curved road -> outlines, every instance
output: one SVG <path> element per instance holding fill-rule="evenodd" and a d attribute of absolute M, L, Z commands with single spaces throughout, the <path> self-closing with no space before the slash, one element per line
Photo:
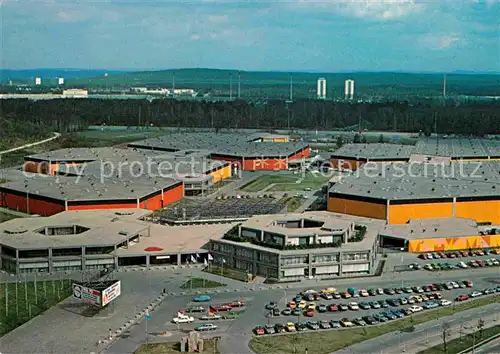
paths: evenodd
<path fill-rule="evenodd" d="M 474 353 L 478 354 L 482 353 L 486 354 L 487 353 L 500 353 L 500 338 L 498 338 L 474 350 Z M 472 351 L 468 352 L 472 354 Z"/>
<path fill-rule="evenodd" d="M 51 141 L 56 139 L 60 137 L 61 135 L 60 133 L 54 132 L 52 137 L 39 141 L 33 143 L 29 143 L 18 147 L 13 148 L 8 150 L 0 151 L 0 155 L 6 154 L 9 153 L 27 148 L 43 144 Z"/>

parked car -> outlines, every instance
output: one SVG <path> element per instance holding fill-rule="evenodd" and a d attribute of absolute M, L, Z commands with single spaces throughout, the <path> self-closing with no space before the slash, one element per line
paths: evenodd
<path fill-rule="evenodd" d="M 350 308 L 345 304 L 339 304 L 338 307 L 339 311 L 346 311 Z"/>
<path fill-rule="evenodd" d="M 325 300 L 329 300 L 333 299 L 333 295 L 330 293 L 322 293 L 321 295 Z"/>
<path fill-rule="evenodd" d="M 331 327 L 331 325 L 329 321 L 325 320 L 321 320 L 319 324 L 320 328 L 323 329 L 330 329 Z"/>
<path fill-rule="evenodd" d="M 444 299 L 443 299 L 439 301 L 439 305 L 442 306 L 448 306 L 452 304 L 452 302 L 448 300 Z"/>
<path fill-rule="evenodd" d="M 204 307 L 200 306 L 194 306 L 196 307 L 191 307 L 185 310 L 185 313 L 197 313 L 204 312 L 207 310 Z"/>
<path fill-rule="evenodd" d="M 297 330 L 294 323 L 290 322 L 288 322 L 285 327 L 287 332 L 295 332 Z"/>
<path fill-rule="evenodd" d="M 397 318 L 397 316 L 396 316 L 390 311 L 383 311 L 385 312 L 381 312 L 380 314 L 390 320 L 393 320 Z"/>
<path fill-rule="evenodd" d="M 349 309 L 354 311 L 359 310 L 359 306 L 358 303 L 354 302 L 350 302 L 348 305 Z"/>
<path fill-rule="evenodd" d="M 278 304 L 275 302 L 273 301 L 271 302 L 267 304 L 266 304 L 265 308 L 268 310 L 273 310 L 273 309 L 278 307 Z"/>
<path fill-rule="evenodd" d="M 276 333 L 279 333 L 286 332 L 286 328 L 285 325 L 281 324 L 282 323 L 278 323 L 274 325 Z"/>
<path fill-rule="evenodd" d="M 217 328 L 218 327 L 214 324 L 208 323 L 206 324 L 200 324 L 196 326 L 195 325 L 195 330 L 198 331 L 207 331 L 216 330 Z"/>
<path fill-rule="evenodd" d="M 483 293 L 478 291 L 475 291 L 471 293 L 470 296 L 471 297 L 473 298 L 478 297 L 483 295 Z"/>
<path fill-rule="evenodd" d="M 373 288 L 369 288 L 371 289 L 368 289 L 368 293 L 370 296 L 374 296 L 377 295 L 377 290 Z"/>
<path fill-rule="evenodd" d="M 230 313 L 227 313 L 223 315 L 222 314 L 222 319 L 236 319 L 240 317 L 240 314 L 237 312 L 232 312 L 234 313 L 228 312 Z"/>
<path fill-rule="evenodd" d="M 422 311 L 423 309 L 422 307 L 417 305 L 412 305 L 414 306 L 410 306 L 409 309 L 412 313 L 414 313 Z"/>
<path fill-rule="evenodd" d="M 177 317 L 173 318 L 172 321 L 172 322 L 176 324 L 181 323 L 191 323 L 195 321 L 194 317 L 185 315 L 181 313 L 178 313 Z"/>
<path fill-rule="evenodd" d="M 333 320 L 331 320 L 329 321 L 331 328 L 340 328 L 341 326 L 339 321 Z"/>
<path fill-rule="evenodd" d="M 361 318 L 360 317 L 358 318 L 354 318 L 352 322 L 357 326 L 366 326 L 366 322 Z"/>
<path fill-rule="evenodd" d="M 276 333 L 275 327 L 272 325 L 265 325 L 264 328 L 265 334 L 272 334 Z"/>
<path fill-rule="evenodd" d="M 327 310 L 328 310 L 326 305 L 322 304 L 321 304 L 317 306 L 317 311 L 321 313 L 327 312 Z"/>
<path fill-rule="evenodd" d="M 336 312 L 340 310 L 339 309 L 337 305 L 335 304 L 330 304 L 328 307 L 328 311 L 332 312 Z"/>
<path fill-rule="evenodd" d="M 388 299 L 387 302 L 390 306 L 396 307 L 400 305 L 399 301 L 396 299 Z"/>
<path fill-rule="evenodd" d="M 377 323 L 377 320 L 372 316 L 364 316 L 363 319 L 367 324 L 372 325 Z"/>
<path fill-rule="evenodd" d="M 391 310 L 390 312 L 396 316 L 397 318 L 401 318 L 405 317 L 405 313 L 403 311 L 399 310 Z"/>
<path fill-rule="evenodd" d="M 355 325 L 347 318 L 342 318 L 340 321 L 340 325 L 343 327 L 351 327 Z"/>
<path fill-rule="evenodd" d="M 371 308 L 370 304 L 367 302 L 360 302 L 359 304 L 359 308 L 365 310 L 367 310 Z"/>
<path fill-rule="evenodd" d="M 314 315 L 314 311 L 310 310 L 306 310 L 305 312 L 304 310 L 304 316 L 307 317 L 313 317 Z"/>
<path fill-rule="evenodd" d="M 433 309 L 439 307 L 439 304 L 435 302 L 426 302 L 425 304 L 424 302 L 423 308 L 426 309 Z"/>
<path fill-rule="evenodd" d="M 378 301 L 381 307 L 383 308 L 387 308 L 389 306 L 387 302 L 388 301 L 382 300 L 380 300 Z"/>
<path fill-rule="evenodd" d="M 202 295 L 198 296 L 192 299 L 193 302 L 207 302 L 211 300 L 211 297 L 208 295 Z"/>
<path fill-rule="evenodd" d="M 465 280 L 464 283 L 468 288 L 473 287 L 473 282 L 469 280 Z"/>
<path fill-rule="evenodd" d="M 456 301 L 464 301 L 468 299 L 469 299 L 469 295 L 459 295 L 456 299 Z"/>
<path fill-rule="evenodd" d="M 372 301 L 371 300 L 370 305 L 373 309 L 380 309 L 381 307 L 380 303 L 376 301 Z"/>
<path fill-rule="evenodd" d="M 300 316 L 302 312 L 303 311 L 299 308 L 296 308 L 292 310 L 292 315 L 296 316 Z"/>
<path fill-rule="evenodd" d="M 296 323 L 295 326 L 298 332 L 299 331 L 305 331 L 309 329 L 306 323 Z"/>
<path fill-rule="evenodd" d="M 308 321 L 306 324 L 309 329 L 314 330 L 319 330 L 320 328 L 319 323 L 315 321 Z"/>
<path fill-rule="evenodd" d="M 376 314 L 374 314 L 373 317 L 378 323 L 382 322 L 386 322 L 389 320 L 386 317 L 378 313 Z"/>
<path fill-rule="evenodd" d="M 201 320 L 205 321 L 220 320 L 221 318 L 221 316 L 217 314 L 213 314 L 213 315 L 208 314 L 198 318 Z"/>
<path fill-rule="evenodd" d="M 366 291 L 368 290 L 362 289 L 361 289 L 359 293 L 361 297 L 368 297 L 369 295 L 370 294 Z"/>
<path fill-rule="evenodd" d="M 288 308 L 287 308 L 282 311 L 282 315 L 288 316 L 292 314 L 292 309 Z"/>
<path fill-rule="evenodd" d="M 280 316 L 280 312 L 279 308 L 274 308 L 271 313 L 272 313 L 272 316 Z"/>

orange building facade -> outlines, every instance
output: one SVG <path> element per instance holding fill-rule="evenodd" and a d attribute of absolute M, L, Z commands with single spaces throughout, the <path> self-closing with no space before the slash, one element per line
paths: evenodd
<path fill-rule="evenodd" d="M 500 248 L 500 235 L 479 235 L 477 236 L 451 237 L 452 238 L 438 238 L 415 240 L 408 240 L 408 252 L 429 252 L 446 251 L 491 248 Z"/>

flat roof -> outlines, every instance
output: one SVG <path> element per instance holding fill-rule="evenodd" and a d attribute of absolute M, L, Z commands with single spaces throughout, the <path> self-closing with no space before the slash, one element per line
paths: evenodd
<path fill-rule="evenodd" d="M 0 192 L 9 193 L 22 193 L 22 195 L 38 196 L 63 201 L 91 201 L 100 200 L 104 201 L 115 200 L 130 200 L 139 199 L 172 187 L 183 182 L 170 178 L 154 177 L 146 176 L 139 178 L 127 178 L 127 175 L 120 178 L 101 178 L 101 176 L 87 175 L 80 177 L 50 176 L 35 174 L 31 174 L 21 179 L 10 181 L 0 185 Z"/>
<path fill-rule="evenodd" d="M 142 209 L 125 209 L 123 210 L 105 210 L 67 211 L 47 217 L 34 217 L 13 219 L 0 224 L 0 243 L 6 246 L 23 250 L 54 248 L 66 248 L 86 246 L 115 246 L 140 234 L 140 242 L 129 242 L 129 248 L 122 247 L 117 249 L 116 256 L 139 256 L 147 253 L 157 255 L 164 254 L 189 253 L 203 251 L 202 247 L 212 239 L 219 239 L 237 223 L 184 226 L 168 226 L 146 222 L 139 219 L 152 212 Z M 44 235 L 38 231 L 47 227 L 72 227 L 74 224 L 89 229 L 79 234 L 73 235 Z M 151 252 L 144 250 L 149 247 L 158 247 L 164 250 Z"/>
<path fill-rule="evenodd" d="M 255 216 L 242 224 L 242 227 L 256 229 L 260 229 L 262 225 L 267 225 L 271 222 L 277 220 L 298 220 L 302 219 L 321 220 L 325 220 L 325 224 L 331 225 L 332 227 L 349 227 L 352 223 L 362 226 L 366 226 L 367 230 L 362 241 L 344 243 L 338 248 L 333 247 L 297 250 L 279 250 L 272 248 L 253 244 L 249 242 L 238 242 L 222 239 L 219 241 L 237 246 L 242 246 L 262 251 L 284 255 L 289 255 L 315 253 L 331 253 L 343 251 L 367 251 L 372 249 L 373 245 L 376 240 L 379 230 L 385 225 L 385 221 L 381 220 L 325 211 L 311 211 L 313 212 L 296 213 L 292 213 L 284 215 L 273 215 Z M 280 233 L 291 229 L 279 227 Z"/>
<path fill-rule="evenodd" d="M 411 219 L 408 224 L 398 225 L 385 225 L 383 229 L 380 230 L 380 235 L 397 238 L 402 238 L 408 240 L 413 240 L 435 238 L 443 238 L 467 236 L 474 236 L 479 235 L 479 232 L 477 224 L 474 220 L 459 218 L 437 218 L 433 219 Z"/>
<path fill-rule="evenodd" d="M 290 142 L 252 142 L 247 134 L 212 133 L 172 133 L 162 137 L 147 139 L 129 144 L 128 146 L 141 149 L 173 151 L 184 150 L 201 150 L 208 151 L 214 155 L 220 155 L 250 157 L 265 157 L 269 156 L 276 157 L 287 157 L 308 146 L 307 144 Z M 266 136 L 262 134 L 258 134 L 253 137 Z"/>
<path fill-rule="evenodd" d="M 143 209 L 127 209 L 125 210 L 112 210 L 67 211 L 47 217 L 16 218 L 0 224 L 0 243 L 7 246 L 20 249 L 60 248 L 79 247 L 83 245 L 94 246 L 112 246 L 120 243 L 132 236 L 139 234 L 149 227 L 146 223 L 136 222 L 139 218 L 151 212 Z M 88 228 L 88 230 L 76 235 L 44 235 L 38 231 L 47 227 L 69 227 L 76 225 Z"/>
<path fill-rule="evenodd" d="M 364 144 L 345 144 L 332 155 L 332 158 L 341 158 L 357 160 L 386 160 L 409 159 L 411 155 L 438 156 L 456 159 L 465 158 L 500 158 L 500 140 L 489 138 L 444 137 L 420 137 L 415 146 L 407 145 L 380 143 Z"/>
<path fill-rule="evenodd" d="M 490 161 L 486 162 L 458 162 L 450 164 L 423 164 L 419 163 L 413 164 L 404 163 L 396 164 L 366 164 L 354 173 L 344 177 L 330 188 L 330 193 L 386 200 L 406 200 L 454 198 L 500 197 L 500 161 Z"/>
<path fill-rule="evenodd" d="M 363 160 L 375 160 L 379 159 L 390 160 L 395 160 L 408 159 L 410 155 L 414 152 L 415 147 L 410 145 L 372 143 L 374 144 L 346 144 L 332 154 L 331 158 L 348 158 L 356 160 L 358 159 Z"/>

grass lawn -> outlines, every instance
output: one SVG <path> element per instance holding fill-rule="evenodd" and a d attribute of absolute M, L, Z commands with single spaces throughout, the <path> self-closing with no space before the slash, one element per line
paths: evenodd
<path fill-rule="evenodd" d="M 133 353 L 135 354 L 167 354 L 180 353 L 180 343 L 161 343 L 159 344 L 152 344 L 142 345 L 138 350 Z M 207 339 L 209 340 L 204 340 L 204 347 L 202 352 L 196 352 L 201 353 L 220 354 L 220 351 L 218 350 L 216 341 L 211 339 Z"/>
<path fill-rule="evenodd" d="M 4 283 L 0 284 L 0 336 L 14 329 L 50 308 L 72 294 L 72 280 L 64 280 L 36 281 L 36 292 L 35 290 L 35 282 L 17 283 L 17 292 L 16 289 L 16 283 Z M 5 307 L 7 301 L 7 309 Z"/>
<path fill-rule="evenodd" d="M 248 277 L 247 273 L 240 271 L 232 269 L 225 268 L 224 266 L 223 270 L 221 267 L 210 265 L 211 266 L 207 267 L 202 271 L 204 271 L 208 273 L 221 276 L 240 281 L 244 282 L 248 282 Z"/>
<path fill-rule="evenodd" d="M 283 191 L 304 191 L 304 189 L 309 188 L 313 190 L 318 190 L 330 180 L 331 176 L 319 173 L 315 174 L 311 173 L 307 173 L 304 175 L 297 175 L 298 177 L 295 181 L 291 182 L 286 181 L 281 184 L 277 184 L 269 189 L 268 191 L 272 192 Z M 298 180 L 301 183 L 297 183 Z"/>
<path fill-rule="evenodd" d="M 181 289 L 200 289 L 211 288 L 224 287 L 227 285 L 218 282 L 202 278 L 192 278 L 181 286 Z"/>
<path fill-rule="evenodd" d="M 246 184 L 240 187 L 240 190 L 247 192 L 258 192 L 262 190 L 272 184 L 279 183 L 284 183 L 288 184 L 295 183 L 299 178 L 299 176 L 287 175 L 269 174 L 265 174 L 267 175 L 262 175 L 253 180 Z"/>
<path fill-rule="evenodd" d="M 480 331 L 476 331 L 475 333 L 468 334 L 460 338 L 452 340 L 447 343 L 447 351 L 445 352 L 443 344 L 438 345 L 419 352 L 418 354 L 434 354 L 455 353 L 459 353 L 467 349 L 472 347 L 474 343 L 474 335 L 475 337 L 475 343 L 478 343 L 488 338 L 500 333 L 500 325 L 482 329 L 482 336 Z"/>
<path fill-rule="evenodd" d="M 299 208 L 305 201 L 306 200 L 300 197 L 285 197 L 281 199 L 281 202 L 284 203 L 287 207 L 288 212 L 293 212 Z"/>
<path fill-rule="evenodd" d="M 405 330 L 411 330 L 415 325 L 433 320 L 469 309 L 482 306 L 500 301 L 500 295 L 492 296 L 470 301 L 456 305 L 454 310 L 452 306 L 435 310 L 428 311 L 382 325 L 342 330 L 336 330 L 312 333 L 256 337 L 251 340 L 250 346 L 253 351 L 258 354 L 274 354 L 303 353 L 307 347 L 309 353 L 322 354 L 330 353 L 351 345 L 391 332 Z"/>
<path fill-rule="evenodd" d="M 0 211 L 0 223 L 16 218 L 18 217 L 9 213 L 5 213 Z"/>

